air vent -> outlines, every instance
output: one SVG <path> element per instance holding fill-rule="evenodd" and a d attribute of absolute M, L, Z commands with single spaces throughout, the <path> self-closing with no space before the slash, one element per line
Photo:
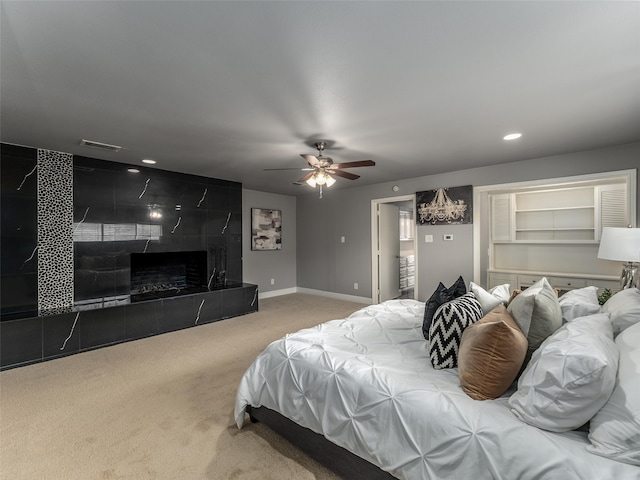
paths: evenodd
<path fill-rule="evenodd" d="M 80 145 L 89 147 L 108 151 L 117 152 L 123 147 L 119 146 L 113 145 L 94 141 L 82 139 Z"/>

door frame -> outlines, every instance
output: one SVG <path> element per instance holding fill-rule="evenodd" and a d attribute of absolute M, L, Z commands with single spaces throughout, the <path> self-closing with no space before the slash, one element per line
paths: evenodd
<path fill-rule="evenodd" d="M 372 304 L 379 304 L 379 286 L 378 247 L 379 243 L 378 232 L 379 228 L 378 215 L 378 204 L 412 201 L 414 208 L 414 219 L 416 214 L 415 209 L 415 204 L 416 194 L 374 199 L 371 200 L 371 250 L 372 254 L 371 263 L 371 269 L 372 273 L 371 277 L 372 283 L 371 296 Z M 414 222 L 414 257 L 415 261 L 414 292 L 414 299 L 417 298 L 418 288 L 418 266 L 417 229 Z"/>

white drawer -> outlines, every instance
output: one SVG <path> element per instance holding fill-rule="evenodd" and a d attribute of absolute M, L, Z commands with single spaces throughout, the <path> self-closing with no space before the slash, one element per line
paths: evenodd
<path fill-rule="evenodd" d="M 539 281 L 543 277 L 540 275 L 529 275 L 517 274 L 517 286 L 514 288 L 520 289 L 528 287 Z"/>
<path fill-rule="evenodd" d="M 546 276 L 547 279 L 552 287 L 564 290 L 587 287 L 587 280 L 582 278 L 551 276 Z M 525 288 L 534 284 L 543 277 L 539 275 L 522 275 L 518 274 L 518 284 L 520 288 Z"/>
<path fill-rule="evenodd" d="M 571 289 L 582 288 L 587 286 L 587 279 L 581 278 L 562 277 L 558 277 L 552 276 L 547 278 L 552 287 L 556 288 L 567 289 Z"/>
<path fill-rule="evenodd" d="M 489 289 L 499 285 L 506 284 L 510 284 L 510 292 L 517 288 L 517 275 L 508 273 L 488 273 L 488 287 Z"/>
<path fill-rule="evenodd" d="M 601 280 L 598 279 L 594 280 L 588 280 L 588 286 L 597 286 L 599 290 L 599 293 L 606 288 L 610 289 L 614 294 L 620 290 L 621 286 L 619 281 L 609 280 Z"/>

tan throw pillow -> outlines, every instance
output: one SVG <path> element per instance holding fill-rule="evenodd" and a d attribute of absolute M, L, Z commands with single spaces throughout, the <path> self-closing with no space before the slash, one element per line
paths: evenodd
<path fill-rule="evenodd" d="M 505 392 L 514 381 L 524 361 L 528 345 L 526 337 L 503 305 L 499 305 L 480 320 L 464 330 L 458 355 L 458 373 L 462 390 L 474 400 L 484 400 L 497 398 Z"/>

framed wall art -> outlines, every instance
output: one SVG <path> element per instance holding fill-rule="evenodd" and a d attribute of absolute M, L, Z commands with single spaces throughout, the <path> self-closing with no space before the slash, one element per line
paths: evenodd
<path fill-rule="evenodd" d="M 457 187 L 441 188 L 420 192 L 416 192 L 416 217 L 418 225 L 437 225 L 460 224 L 468 224 L 472 223 L 472 213 L 473 187 L 470 185 Z"/>
<path fill-rule="evenodd" d="M 266 209 L 258 208 L 251 208 L 251 250 L 261 251 L 276 250 L 281 250 L 282 246 L 281 237 L 282 219 L 281 210 Z"/>

